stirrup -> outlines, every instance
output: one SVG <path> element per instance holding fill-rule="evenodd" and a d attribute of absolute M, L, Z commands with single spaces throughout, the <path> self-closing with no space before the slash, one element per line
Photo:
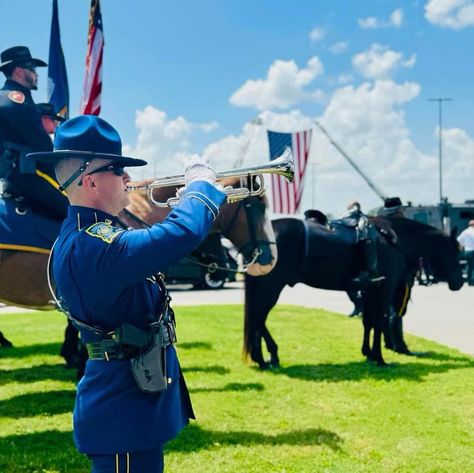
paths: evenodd
<path fill-rule="evenodd" d="M 381 275 L 376 275 L 378 276 L 369 276 L 368 281 L 371 284 L 376 284 L 382 282 L 384 279 L 385 281 L 385 276 Z"/>
<path fill-rule="evenodd" d="M 369 281 L 370 279 L 368 271 L 362 271 L 360 274 L 355 277 L 351 279 L 352 283 L 361 285 L 359 284 L 366 285 Z"/>

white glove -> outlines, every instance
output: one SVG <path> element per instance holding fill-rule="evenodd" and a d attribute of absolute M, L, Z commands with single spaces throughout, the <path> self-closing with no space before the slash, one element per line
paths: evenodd
<path fill-rule="evenodd" d="M 185 171 L 184 170 L 185 184 L 186 187 L 193 182 L 198 181 L 205 181 L 213 185 L 215 184 L 216 178 L 216 174 L 214 170 L 200 157 L 196 153 L 188 159 L 184 159 Z"/>

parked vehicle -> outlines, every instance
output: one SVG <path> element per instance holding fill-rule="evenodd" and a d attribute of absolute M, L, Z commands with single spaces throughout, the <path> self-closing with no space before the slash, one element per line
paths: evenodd
<path fill-rule="evenodd" d="M 231 271 L 216 269 L 216 263 L 201 255 L 190 255 L 182 258 L 178 264 L 171 266 L 165 274 L 166 284 L 191 284 L 197 289 L 220 289 L 224 287 L 226 282 L 235 281 L 236 277 L 236 271 L 238 267 L 237 263 L 233 257 L 225 249 L 226 259 L 225 266 L 219 265 L 219 267 L 225 267 L 230 269 Z"/>

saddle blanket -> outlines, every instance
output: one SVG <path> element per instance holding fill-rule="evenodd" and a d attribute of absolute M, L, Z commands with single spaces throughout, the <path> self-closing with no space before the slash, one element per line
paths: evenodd
<path fill-rule="evenodd" d="M 0 198 L 0 249 L 5 249 L 21 251 L 25 251 L 48 254 L 53 244 L 59 233 L 61 223 L 47 218 L 32 212 L 25 202 L 18 202 L 13 199 L 7 198 Z"/>

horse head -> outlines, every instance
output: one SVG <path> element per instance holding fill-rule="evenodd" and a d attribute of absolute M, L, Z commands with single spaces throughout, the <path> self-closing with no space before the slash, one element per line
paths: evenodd
<path fill-rule="evenodd" d="M 218 216 L 215 221 L 211 232 L 217 232 L 229 239 L 242 255 L 249 274 L 256 276 L 264 275 L 273 269 L 276 262 L 277 254 L 274 233 L 266 211 L 268 207 L 266 198 L 262 196 L 252 196 L 238 202 L 223 205 Z M 163 221 L 169 213 L 171 209 L 156 207 L 149 202 L 145 190 L 141 189 L 130 193 L 130 203 L 127 207 L 119 216 L 121 222 L 132 228 L 141 228 Z M 166 202 L 167 199 L 176 195 L 176 187 L 154 188 L 153 198 L 160 202 Z M 146 180 L 130 184 L 137 187 L 149 184 L 154 180 Z M 238 179 L 233 179 L 221 184 L 238 186 Z"/>
<path fill-rule="evenodd" d="M 456 237 L 456 230 L 455 228 L 451 230 L 450 235 L 443 234 L 439 237 L 442 241 L 439 245 L 440 250 L 435 258 L 433 258 L 433 264 L 435 275 L 440 274 L 439 278 L 448 282 L 449 290 L 457 291 L 462 287 L 464 280 L 462 270 L 460 263 L 460 249 Z"/>
<path fill-rule="evenodd" d="M 442 231 L 424 223 L 401 217 L 387 217 L 386 220 L 393 229 L 399 238 L 398 243 L 403 253 L 408 255 L 409 259 L 422 257 L 429 262 L 433 276 L 440 281 L 446 281 L 451 290 L 459 290 L 463 284 L 463 280 L 462 269 L 460 263 L 460 253 L 455 230 L 449 235 Z"/>
<path fill-rule="evenodd" d="M 277 252 L 276 241 L 268 211 L 268 201 L 264 195 L 250 196 L 240 201 L 224 205 L 221 209 L 220 213 L 215 222 L 220 232 L 234 244 L 243 258 L 247 273 L 252 276 L 261 276 L 270 272 L 275 266 L 277 259 Z M 236 187 L 240 186 L 240 179 L 222 180 L 221 185 Z M 247 188 L 257 185 L 253 177 L 251 182 L 247 182 Z"/>

